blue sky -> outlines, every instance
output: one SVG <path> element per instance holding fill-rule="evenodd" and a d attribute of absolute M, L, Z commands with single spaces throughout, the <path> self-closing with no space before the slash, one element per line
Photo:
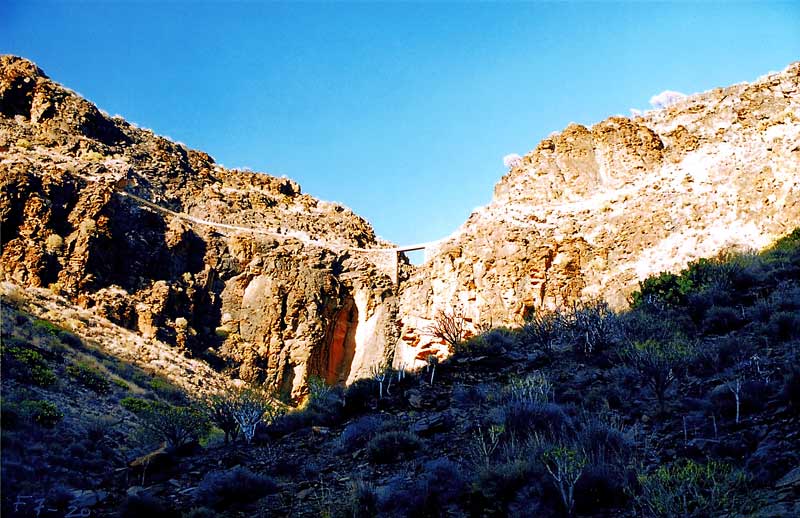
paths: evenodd
<path fill-rule="evenodd" d="M 477 206 L 489 203 L 494 185 L 505 172 L 502 156 L 532 150 L 542 138 L 574 121 L 589 125 L 614 114 L 628 114 L 630 108 L 647 108 L 651 96 L 667 89 L 690 93 L 752 79 L 800 59 L 800 3 L 493 3 L 328 3 L 84 1 L 42 3 L 6 0 L 0 1 L 0 52 L 30 57 L 57 81 L 77 91 L 105 110 L 208 153 L 227 167 L 246 167 L 295 179 L 311 195 L 344 203 L 372 222 L 379 235 L 402 244 L 432 240 L 453 232 Z"/>

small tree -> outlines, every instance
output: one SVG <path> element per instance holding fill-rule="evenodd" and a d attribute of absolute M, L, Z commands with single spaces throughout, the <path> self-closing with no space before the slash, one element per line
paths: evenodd
<path fill-rule="evenodd" d="M 236 401 L 236 393 L 228 387 L 221 391 L 204 398 L 203 402 L 205 411 L 208 416 L 225 434 L 225 445 L 232 441 L 236 441 L 239 433 L 239 425 L 234 416 L 235 405 Z"/>
<path fill-rule="evenodd" d="M 565 317 L 560 310 L 554 311 L 537 311 L 532 316 L 528 317 L 520 332 L 519 336 L 524 345 L 532 346 L 537 346 L 546 352 L 550 353 L 563 337 L 565 325 Z"/>
<path fill-rule="evenodd" d="M 494 453 L 500 445 L 505 429 L 502 425 L 491 425 L 485 434 L 480 425 L 474 435 L 474 441 L 470 444 L 469 451 L 473 460 L 478 467 L 483 468 L 487 468 L 490 466 Z"/>
<path fill-rule="evenodd" d="M 260 388 L 252 387 L 246 387 L 238 389 L 233 402 L 233 416 L 245 438 L 246 442 L 250 443 L 254 437 L 257 426 L 264 421 L 271 422 L 279 413 L 278 408 L 270 394 L 270 393 Z"/>
<path fill-rule="evenodd" d="M 734 396 L 736 405 L 736 411 L 735 420 L 736 424 L 739 424 L 740 420 L 741 396 L 742 382 L 741 378 L 737 377 L 727 383 L 727 387 Z"/>
<path fill-rule="evenodd" d="M 406 371 L 407 365 L 405 362 L 400 362 L 398 365 L 397 372 L 396 370 L 397 376 L 397 381 L 398 383 L 404 379 L 406 375 Z"/>
<path fill-rule="evenodd" d="M 427 356 L 427 367 L 431 374 L 430 379 L 430 384 L 433 385 L 434 378 L 436 367 L 438 364 L 438 358 L 435 354 L 431 354 Z"/>
<path fill-rule="evenodd" d="M 660 342 L 653 340 L 649 340 L 642 342 L 638 342 L 627 348 L 623 353 L 624 360 L 638 370 L 644 381 L 654 392 L 657 398 L 660 412 L 664 412 L 665 396 L 666 391 L 676 380 L 691 356 L 692 352 L 688 346 L 675 342 Z"/>
<path fill-rule="evenodd" d="M 732 394 L 735 400 L 736 409 L 735 422 L 739 425 L 741 416 L 741 402 L 743 394 L 744 383 L 748 381 L 758 381 L 769 384 L 770 375 L 768 371 L 762 367 L 762 358 L 756 354 L 754 354 L 745 359 L 740 360 L 728 376 L 725 385 Z"/>
<path fill-rule="evenodd" d="M 574 505 L 574 491 L 575 485 L 582 475 L 587 462 L 587 458 L 584 452 L 576 448 L 559 445 L 550 445 L 544 449 L 541 455 L 543 465 L 554 481 L 560 493 L 567 515 L 572 516 Z"/>
<path fill-rule="evenodd" d="M 166 441 L 168 448 L 174 449 L 202 438 L 210 431 L 211 425 L 205 414 L 196 408 L 187 406 L 175 406 L 158 401 L 154 401 L 142 406 L 136 413 L 140 418 L 140 422 L 146 437 L 156 440 Z"/>
<path fill-rule="evenodd" d="M 608 304 L 602 301 L 590 301 L 592 302 L 575 303 L 567 314 L 563 317 L 561 325 L 564 330 L 562 334 L 567 336 L 571 342 L 576 353 L 586 356 L 591 356 L 599 354 L 618 344 L 621 340 L 622 330 L 618 316 L 609 308 Z"/>
<path fill-rule="evenodd" d="M 444 342 L 447 346 L 450 353 L 454 351 L 456 346 L 463 340 L 466 330 L 466 320 L 463 314 L 460 310 L 456 309 L 448 313 L 443 310 L 439 310 L 435 315 L 433 323 L 426 328 L 426 333 Z"/>
<path fill-rule="evenodd" d="M 330 385 L 320 376 L 313 375 L 308 378 L 307 384 L 309 391 L 309 401 L 324 401 L 328 399 L 334 388 L 334 385 Z"/>
<path fill-rule="evenodd" d="M 371 373 L 374 380 L 378 382 L 379 388 L 379 399 L 383 399 L 383 384 L 386 379 L 388 368 L 383 364 L 374 364 L 371 369 Z"/>
<path fill-rule="evenodd" d="M 506 388 L 507 398 L 512 401 L 526 401 L 538 403 L 546 403 L 550 401 L 553 387 L 546 374 L 541 371 L 536 371 L 524 377 L 514 377 Z"/>
<path fill-rule="evenodd" d="M 236 440 L 241 430 L 248 444 L 252 439 L 259 423 L 273 420 L 278 414 L 278 407 L 275 400 L 269 392 L 261 388 L 246 386 L 241 387 L 230 385 L 207 397 L 203 400 L 205 413 L 225 434 L 225 443 Z"/>

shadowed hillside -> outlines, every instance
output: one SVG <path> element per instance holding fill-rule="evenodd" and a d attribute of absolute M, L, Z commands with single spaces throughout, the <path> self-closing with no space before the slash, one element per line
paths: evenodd
<path fill-rule="evenodd" d="M 617 314 L 599 301 L 534 314 L 520 329 L 493 329 L 468 340 L 453 339 L 453 357 L 439 364 L 433 355 L 427 368 L 406 372 L 386 368 L 345 389 L 312 379 L 310 399 L 302 409 L 285 412 L 273 404 L 262 406 L 252 440 L 241 434 L 226 445 L 218 406 L 193 400 L 140 371 L 116 362 L 49 324 L 5 306 L 3 332 L 3 512 L 12 517 L 16 495 L 32 493 L 63 509 L 71 498 L 96 515 L 217 516 L 796 516 L 800 494 L 800 369 L 800 229 L 763 252 L 732 254 L 696 261 L 680 274 L 663 274 L 646 279 L 632 297 L 632 309 Z M 185 425 L 186 416 L 171 409 L 186 408 L 194 418 L 188 440 L 134 461 L 135 452 L 147 451 L 169 435 L 147 433 L 149 420 L 162 411 L 167 422 Z M 219 393 L 230 402 L 259 401 L 259 395 L 245 392 Z M 462 315 L 449 312 L 449 323 L 458 325 Z M 86 420 L 89 406 L 99 417 Z M 44 480 L 33 484 L 34 471 Z"/>

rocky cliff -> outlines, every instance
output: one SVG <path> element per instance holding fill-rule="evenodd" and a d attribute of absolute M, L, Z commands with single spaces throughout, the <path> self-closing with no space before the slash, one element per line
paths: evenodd
<path fill-rule="evenodd" d="M 368 223 L 344 207 L 312 198 L 290 179 L 222 168 L 209 156 L 102 113 L 94 105 L 54 82 L 28 60 L 6 56 L 0 58 L 0 279 L 18 286 L 42 289 L 152 341 L 247 380 L 263 381 L 286 394 L 300 397 L 311 374 L 332 382 L 352 381 L 388 359 L 409 365 L 431 353 L 444 354 L 444 347 L 425 331 L 438 310 L 463 312 L 471 327 L 518 324 L 530 313 L 578 299 L 603 298 L 620 308 L 638 281 L 655 272 L 679 269 L 692 260 L 741 245 L 762 247 L 799 225 L 800 209 L 800 63 L 754 82 L 693 95 L 669 107 L 632 118 L 612 117 L 591 127 L 574 124 L 546 139 L 514 165 L 496 186 L 492 203 L 477 211 L 417 269 L 401 264 L 399 287 L 394 281 L 395 252 L 363 252 L 391 246 L 378 240 Z"/>
<path fill-rule="evenodd" d="M 525 156 L 497 183 L 491 204 L 474 212 L 463 226 L 443 244 L 403 287 L 400 305 L 404 328 L 398 356 L 404 362 L 442 348 L 422 331 L 438 310 L 461 311 L 471 324 L 514 325 L 539 308 L 551 308 L 576 299 L 604 298 L 617 308 L 625 306 L 627 296 L 648 274 L 682 269 L 689 261 L 740 246 L 765 246 L 800 224 L 800 62 L 780 72 L 757 80 L 690 96 L 671 106 L 632 118 L 612 117 L 589 128 L 575 123 L 547 138 Z"/>
<path fill-rule="evenodd" d="M 101 112 L 94 105 L 49 79 L 33 62 L 4 55 L 0 59 L 0 218 L 2 238 L 0 278 L 17 286 L 45 288 L 118 325 L 196 357 L 246 380 L 264 381 L 286 394 L 301 395 L 308 377 L 315 374 L 331 382 L 353 380 L 389 355 L 397 337 L 395 285 L 377 269 L 370 256 L 351 249 L 381 246 L 369 224 L 341 205 L 324 202 L 303 193 L 293 180 L 222 168 L 210 157 Z"/>

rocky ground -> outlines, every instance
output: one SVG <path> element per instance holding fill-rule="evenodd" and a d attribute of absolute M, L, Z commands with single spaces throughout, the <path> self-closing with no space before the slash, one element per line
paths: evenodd
<path fill-rule="evenodd" d="M 561 328 L 549 349 L 534 320 L 520 331 L 494 330 L 458 346 L 456 355 L 432 369 L 422 369 L 387 387 L 381 399 L 377 380 L 362 382 L 342 392 L 335 389 L 316 393 L 305 410 L 276 421 L 258 436 L 256 446 L 225 446 L 186 460 L 146 491 L 183 509 L 203 502 L 190 488 L 204 488 L 204 465 L 224 470 L 241 465 L 276 482 L 275 492 L 250 505 L 222 507 L 233 515 L 306 516 L 561 516 L 565 511 L 552 477 L 545 471 L 542 453 L 553 427 L 562 427 L 556 436 L 581 428 L 588 434 L 581 451 L 604 450 L 590 459 L 575 487 L 575 514 L 582 516 L 671 516 L 669 511 L 659 511 L 642 492 L 648 477 L 661 468 L 692 462 L 702 466 L 723 465 L 741 478 L 726 477 L 722 468 L 713 482 L 728 494 L 698 497 L 687 512 L 691 516 L 795 516 L 800 510 L 800 434 L 797 360 L 800 326 L 800 258 L 796 231 L 792 245 L 762 260 L 724 261 L 694 276 L 697 283 L 685 293 L 688 301 L 683 307 L 670 307 L 669 297 L 651 299 L 628 313 L 606 313 L 593 324 L 605 329 L 607 343 L 586 354 L 584 333 Z M 673 364 L 676 380 L 667 387 L 663 409 L 658 407 L 657 396 L 625 356 L 626 347 L 649 340 L 666 344 L 678 340 L 692 349 L 684 361 Z M 671 488 L 676 493 L 698 491 L 696 479 Z M 738 420 L 732 380 L 742 382 Z M 380 442 L 396 430 L 401 434 L 397 442 Z M 721 285 L 720 272 L 730 277 Z"/>
<path fill-rule="evenodd" d="M 222 168 L 209 156 L 105 114 L 22 58 L 0 56 L 0 274 L 2 302 L 2 512 L 9 516 L 375 516 L 676 516 L 796 516 L 798 500 L 797 354 L 800 304 L 797 232 L 761 257 L 749 254 L 696 263 L 679 276 L 662 274 L 636 286 L 638 281 L 733 247 L 764 248 L 800 222 L 798 64 L 755 82 L 707 92 L 633 119 L 614 117 L 589 128 L 574 125 L 542 142 L 499 181 L 492 204 L 476 212 L 420 269 L 400 264 L 400 284 L 393 284 L 384 253 L 362 251 L 385 248 L 367 222 L 344 207 L 309 197 L 290 179 Z M 210 429 L 208 397 L 231 383 L 269 388 L 272 411 L 305 401 L 304 406 L 259 427 L 252 444 L 224 444 L 221 429 Z M 437 314 L 465 331 L 450 344 L 431 328 Z M 605 297 L 615 309 L 632 300 L 634 310 L 615 314 L 593 298 Z"/>
<path fill-rule="evenodd" d="M 12 511 L 18 495 L 33 492 L 61 511 L 71 505 L 100 516 L 675 516 L 791 517 L 800 512 L 800 372 L 797 367 L 800 333 L 800 233 L 760 255 L 743 255 L 696 263 L 680 276 L 655 276 L 642 285 L 633 310 L 616 314 L 597 304 L 536 317 L 519 330 L 496 329 L 457 344 L 452 358 L 400 377 L 398 371 L 387 371 L 384 381 L 362 380 L 347 388 L 314 384 L 308 404 L 259 428 L 253 441 L 223 444 L 219 435 L 184 451 L 151 451 L 135 432 L 142 422 L 121 403 L 121 397 L 181 403 L 181 392 L 152 383 L 152 375 L 104 363 L 114 359 L 53 325 L 26 315 L 31 307 L 25 294 L 18 294 L 4 312 L 4 369 L 21 355 L 8 347 L 40 351 L 60 381 L 45 387 L 31 386 L 31 378 L 4 371 L 3 513 L 9 516 L 31 516 L 31 505 Z M 112 383 L 110 391 L 98 393 L 63 369 L 91 348 L 103 375 Z M 577 472 L 572 513 L 568 512 L 551 470 L 558 452 L 568 452 Z M 42 399 L 56 405 L 65 416 L 50 428 L 33 419 L 25 402 Z M 73 450 L 83 443 L 88 452 L 109 456 L 92 462 L 97 475 L 69 470 Z M 660 398 L 648 370 L 634 360 L 642 350 L 651 350 L 659 373 L 670 378 Z M 32 450 L 41 481 L 26 487 L 23 467 Z M 106 417 L 100 438 L 85 429 L 87 410 Z M 64 445 L 55 451 L 42 440 Z"/>

